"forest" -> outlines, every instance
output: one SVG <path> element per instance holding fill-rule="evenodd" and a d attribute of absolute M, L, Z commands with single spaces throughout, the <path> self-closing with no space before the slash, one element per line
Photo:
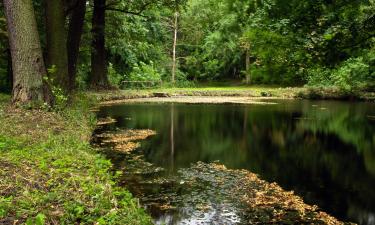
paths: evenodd
<path fill-rule="evenodd" d="M 2 91 L 10 92 L 19 82 L 16 75 L 27 76 L 35 72 L 40 74 L 38 79 L 33 79 L 37 86 L 46 83 L 65 94 L 75 90 L 122 88 L 130 88 L 136 84 L 128 81 L 155 81 L 154 85 L 160 82 L 180 87 L 193 86 L 200 82 L 236 80 L 246 84 L 269 84 L 281 86 L 294 86 L 333 87 L 349 93 L 357 91 L 374 91 L 374 69 L 374 4 L 373 0 L 355 1 L 301 1 L 265 0 L 173 1 L 144 0 L 135 2 L 106 0 L 98 1 L 59 1 L 29 1 L 28 6 L 3 3 L 0 6 L 0 43 L 0 86 Z M 15 47 L 25 54 L 36 54 L 27 60 L 11 54 Z M 35 68 L 26 67 L 36 60 L 38 64 Z M 24 101 L 21 97 L 14 96 L 15 101 Z M 6 32 L 7 22 L 9 27 L 15 27 Z M 22 46 L 21 42 L 27 42 L 29 46 Z M 36 18 L 29 21 L 24 18 Z M 16 76 L 12 79 L 13 70 Z"/>
<path fill-rule="evenodd" d="M 0 5 L 0 155 L 0 224 L 211 224 L 217 222 L 228 224 L 360 224 L 373 225 L 375 194 L 372 188 L 375 182 L 375 0 L 1 0 Z"/>

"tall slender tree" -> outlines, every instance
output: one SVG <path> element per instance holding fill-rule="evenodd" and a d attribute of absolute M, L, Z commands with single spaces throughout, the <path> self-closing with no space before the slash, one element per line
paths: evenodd
<path fill-rule="evenodd" d="M 173 26 L 174 34 L 173 42 L 172 59 L 172 77 L 171 81 L 174 85 L 175 81 L 176 71 L 177 67 L 176 52 L 177 43 L 178 27 L 178 13 L 176 9 L 176 12 L 174 14 L 174 22 Z"/>
<path fill-rule="evenodd" d="M 36 20 L 32 3 L 32 0 L 4 0 L 5 11 L 7 22 L 9 42 L 11 52 L 13 73 L 13 84 L 12 99 L 14 103 L 36 103 L 43 102 L 52 103 L 52 96 L 47 85 L 43 82 L 43 78 L 46 74 L 46 71 L 42 54 L 40 41 L 38 33 Z"/>

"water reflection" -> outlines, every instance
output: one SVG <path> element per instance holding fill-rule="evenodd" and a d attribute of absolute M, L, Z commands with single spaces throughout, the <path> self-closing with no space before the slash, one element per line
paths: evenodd
<path fill-rule="evenodd" d="M 281 101 L 276 105 L 197 105 L 175 104 L 136 104 L 105 107 L 100 111 L 101 116 L 111 116 L 119 122 L 115 126 L 138 129 L 151 128 L 159 133 L 141 145 L 147 160 L 167 169 L 168 173 L 173 174 L 179 168 L 189 166 L 196 161 L 211 162 L 218 160 L 230 168 L 246 169 L 259 174 L 268 181 L 275 181 L 286 189 L 293 190 L 304 198 L 306 202 L 317 205 L 340 219 L 353 221 L 363 224 L 374 224 L 375 202 L 375 122 L 372 118 L 375 114 L 375 105 L 368 103 L 353 103 L 318 101 Z"/>

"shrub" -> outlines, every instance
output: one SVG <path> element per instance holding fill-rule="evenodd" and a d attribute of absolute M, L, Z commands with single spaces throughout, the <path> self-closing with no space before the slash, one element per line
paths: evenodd
<path fill-rule="evenodd" d="M 313 87 L 336 87 L 343 91 L 348 93 L 352 93 L 357 91 L 370 90 L 374 90 L 375 84 L 375 74 L 374 70 L 375 58 L 375 54 L 370 51 L 362 57 L 350 58 L 337 67 L 333 69 L 321 68 L 310 69 L 308 72 L 308 86 Z"/>

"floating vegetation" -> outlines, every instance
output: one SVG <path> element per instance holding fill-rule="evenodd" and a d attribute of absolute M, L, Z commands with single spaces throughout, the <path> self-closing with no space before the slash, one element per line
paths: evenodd
<path fill-rule="evenodd" d="M 98 119 L 97 126 L 108 125 L 108 124 L 112 124 L 117 122 L 114 118 L 108 117 L 104 118 L 102 118 Z"/>
<path fill-rule="evenodd" d="M 120 143 L 132 141 L 138 141 L 143 140 L 147 138 L 156 134 L 156 132 L 152 130 L 147 129 L 137 130 L 133 129 L 130 129 L 126 130 L 113 132 L 109 132 L 96 135 L 98 136 L 96 137 L 104 138 L 103 141 L 105 143 Z"/>
<path fill-rule="evenodd" d="M 269 183 L 261 179 L 255 174 L 245 170 L 231 170 L 220 164 L 207 164 L 199 162 L 187 169 L 179 170 L 186 183 L 195 189 L 210 189 L 214 193 L 216 198 L 232 203 L 239 210 L 243 212 L 239 215 L 243 215 L 241 223 L 248 224 L 265 224 L 263 223 L 284 224 L 345 224 L 325 213 L 320 211 L 317 206 L 312 206 L 305 204 L 301 198 L 297 196 L 292 192 L 285 191 L 275 183 Z M 201 194 L 206 191 L 200 191 Z"/>
<path fill-rule="evenodd" d="M 94 112 L 95 113 L 100 111 L 101 110 L 97 107 L 92 107 L 94 108 L 90 108 L 89 111 L 90 112 Z"/>
<path fill-rule="evenodd" d="M 139 141 L 146 139 L 151 136 L 155 135 L 156 133 L 155 131 L 147 129 L 141 130 L 137 130 L 127 129 L 129 130 L 125 130 L 113 132 L 107 132 L 95 135 L 96 138 L 100 139 L 101 145 L 111 145 L 114 150 L 119 151 L 126 153 L 128 153 L 140 147 L 140 145 Z"/>

